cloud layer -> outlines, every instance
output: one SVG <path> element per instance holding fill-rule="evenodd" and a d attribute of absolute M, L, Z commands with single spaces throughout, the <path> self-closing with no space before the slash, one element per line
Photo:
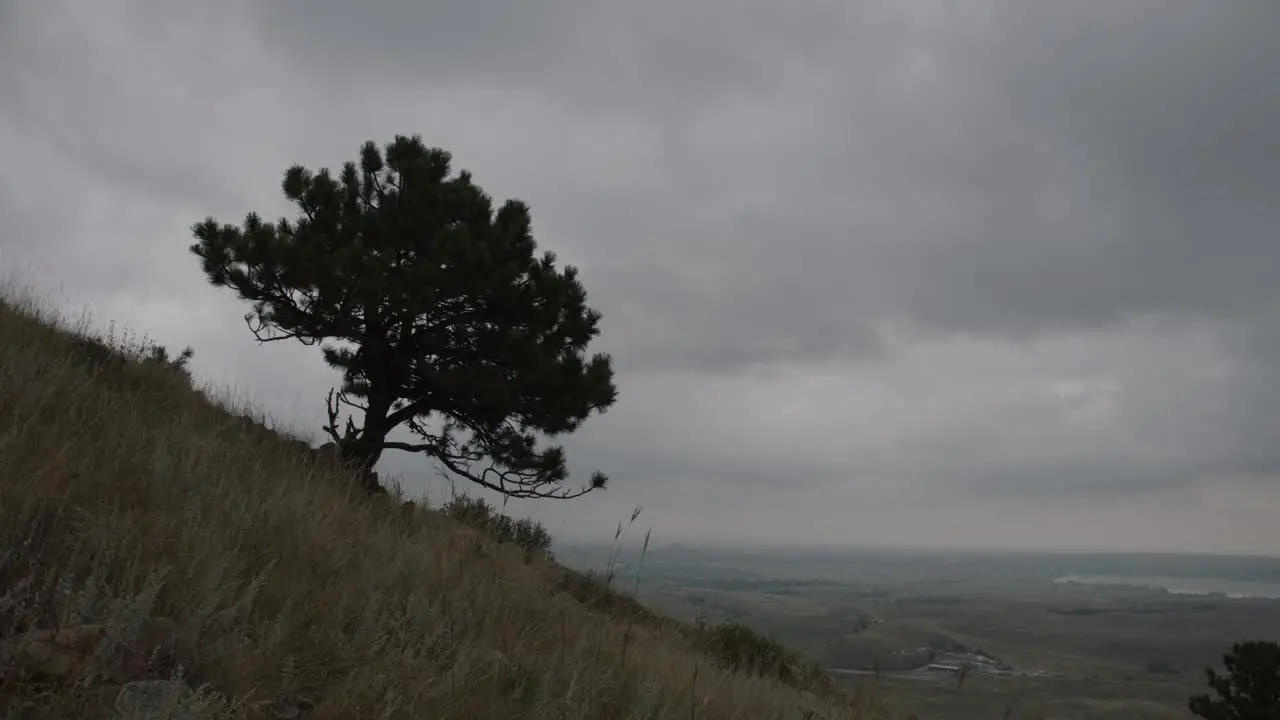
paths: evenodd
<path fill-rule="evenodd" d="M 475 0 L 442 10 L 406 0 L 208 3 L 110 0 L 92 6 L 51 0 L 0 4 L 1 258 L 62 298 L 176 345 L 194 345 L 198 372 L 296 424 L 314 429 L 331 375 L 309 349 L 253 346 L 234 298 L 206 286 L 187 248 L 190 224 L 210 214 L 232 222 L 248 211 L 284 214 L 278 179 L 289 164 L 338 166 L 364 142 L 414 132 L 447 149 L 492 195 L 529 201 L 540 243 L 582 268 L 592 303 L 604 313 L 602 347 L 616 353 L 620 402 L 569 442 L 575 469 L 606 468 L 616 487 L 568 506 L 520 505 L 565 534 L 603 533 L 638 502 L 660 535 L 800 542 L 965 543 L 1272 550 L 1279 541 L 1268 509 L 1280 502 L 1280 241 L 1280 180 L 1279 7 L 1273 3 L 1132 2 L 1083 5 L 977 0 L 959 6 L 904 0 L 850 3 L 598 3 L 568 0 L 526 5 Z M 443 492 L 420 461 L 389 459 L 409 487 Z"/>

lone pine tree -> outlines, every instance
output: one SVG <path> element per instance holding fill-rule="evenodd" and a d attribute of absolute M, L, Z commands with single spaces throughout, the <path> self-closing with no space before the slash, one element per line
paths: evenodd
<path fill-rule="evenodd" d="M 198 242 L 191 246 L 212 285 L 230 288 L 254 308 L 244 319 L 260 343 L 292 339 L 308 345 L 321 344 L 327 363 L 343 372 L 341 388 L 329 393 L 327 431 L 343 459 L 361 469 L 371 492 L 379 489 L 371 468 L 388 449 L 425 453 L 457 476 L 512 497 L 575 497 L 606 485 L 606 476 L 598 471 L 580 488 L 567 488 L 566 458 L 559 445 L 540 446 L 539 436 L 551 438 L 576 430 L 592 412 L 604 412 L 617 399 L 610 358 L 603 354 L 585 355 L 587 344 L 598 335 L 599 313 L 586 305 L 586 292 L 573 265 L 557 269 L 553 252 L 536 255 L 528 206 L 510 199 L 494 212 L 492 201 L 465 170 L 450 178 L 451 153 L 425 146 L 418 135 L 398 136 L 381 151 L 372 141 L 362 145 L 359 165 L 347 162 L 336 180 L 325 167 L 315 173 L 299 165 L 287 169 L 281 187 L 300 215 L 270 225 L 251 212 L 239 228 L 209 218 L 191 228 Z M 415 442 L 391 441 L 392 430 L 407 427 Z M 339 433 L 339 416 L 346 413 L 345 427 Z"/>
<path fill-rule="evenodd" d="M 1204 694 L 1189 698 L 1189 709 L 1195 716 L 1212 720 L 1280 720 L 1280 644 L 1268 641 L 1251 641 L 1234 644 L 1223 658 L 1226 674 L 1221 674 L 1211 668 L 1206 669 L 1207 682 L 1217 697 Z"/>

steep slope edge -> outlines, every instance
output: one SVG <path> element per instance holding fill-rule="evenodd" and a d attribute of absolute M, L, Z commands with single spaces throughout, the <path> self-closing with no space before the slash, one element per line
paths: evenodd
<path fill-rule="evenodd" d="M 869 700 L 846 697 L 826 686 L 808 690 L 720 668 L 691 645 L 680 623 L 647 621 L 648 614 L 587 607 L 566 589 L 564 568 L 501 544 L 429 509 L 402 510 L 393 498 L 362 498 L 338 470 L 299 451 L 305 445 L 208 399 L 168 366 L 126 361 L 34 305 L 11 299 L 0 304 L 0 717 L 108 717 L 114 713 L 195 718 L 879 718 Z"/>

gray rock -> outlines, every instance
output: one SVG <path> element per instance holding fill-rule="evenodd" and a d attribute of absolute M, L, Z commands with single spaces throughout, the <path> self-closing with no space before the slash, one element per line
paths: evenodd
<path fill-rule="evenodd" d="M 130 682 L 122 686 L 115 700 L 115 708 L 125 720 L 199 720 L 206 715 L 211 708 L 208 699 L 202 697 L 185 683 L 179 680 L 150 680 Z"/>

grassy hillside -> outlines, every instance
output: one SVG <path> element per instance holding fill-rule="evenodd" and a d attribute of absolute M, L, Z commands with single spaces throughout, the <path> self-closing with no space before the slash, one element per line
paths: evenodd
<path fill-rule="evenodd" d="M 339 469 L 306 451 L 305 445 L 204 397 L 182 372 L 163 362 L 141 362 L 147 348 L 89 339 L 24 302 L 0 303 L 0 717 L 347 718 L 881 718 L 870 700 L 852 698 L 787 659 L 759 673 L 732 668 L 732 642 L 752 644 L 739 630 L 720 634 L 658 618 L 600 583 L 428 509 L 358 493 Z"/>

